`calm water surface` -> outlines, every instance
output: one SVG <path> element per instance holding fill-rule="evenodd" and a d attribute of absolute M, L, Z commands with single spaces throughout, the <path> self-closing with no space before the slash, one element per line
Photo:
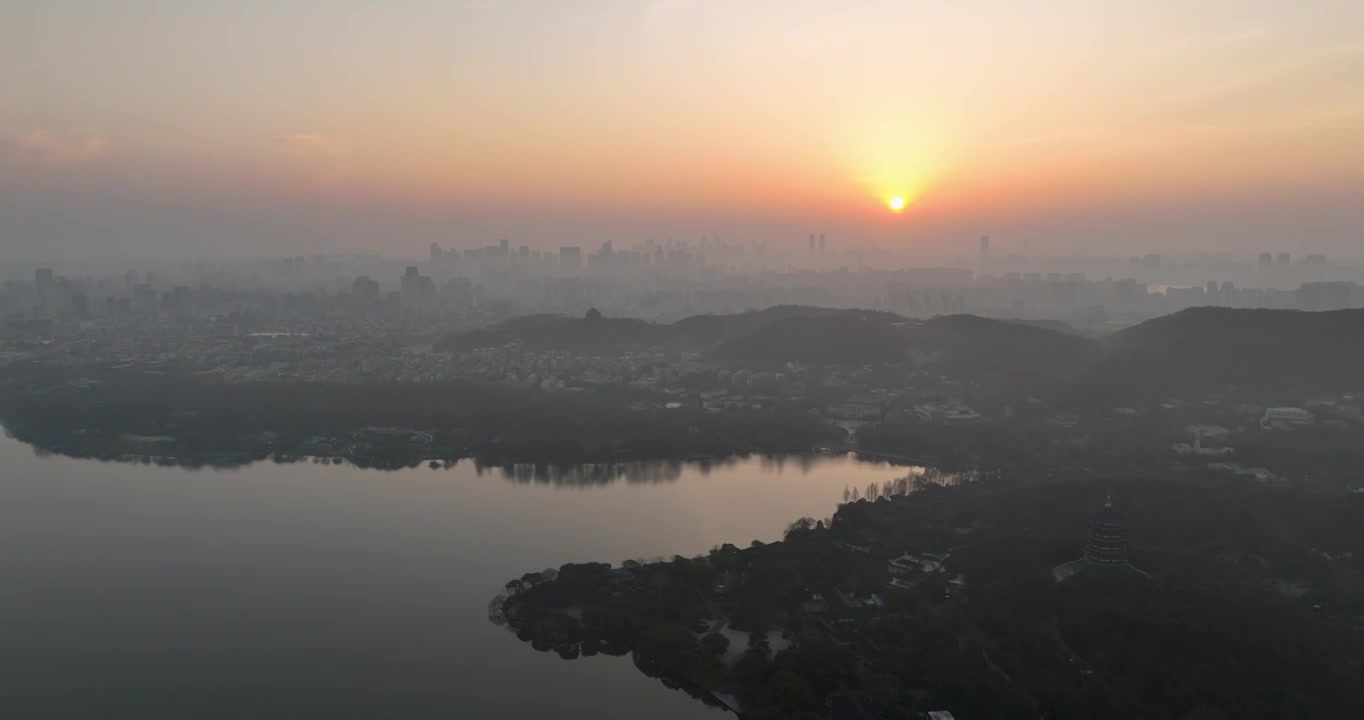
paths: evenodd
<path fill-rule="evenodd" d="M 619 468 L 585 467 L 548 475 L 480 469 L 467 460 L 449 469 L 385 472 L 340 465 L 262 463 L 234 470 L 195 470 L 38 456 L 30 447 L 0 436 L 0 718 L 153 718 L 627 718 L 724 720 L 725 716 L 640 674 L 627 658 L 594 657 L 568 661 L 535 650 L 487 620 L 487 604 L 511 577 L 569 562 L 699 554 L 720 543 L 778 539 L 787 524 L 799 516 L 827 517 L 845 488 L 902 477 L 907 469 L 843 457 L 752 459 L 710 464 L 642 464 Z"/>

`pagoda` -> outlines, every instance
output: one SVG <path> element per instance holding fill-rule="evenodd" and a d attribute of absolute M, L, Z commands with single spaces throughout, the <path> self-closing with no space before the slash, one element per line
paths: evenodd
<path fill-rule="evenodd" d="M 1051 571 L 1057 583 L 1082 573 L 1110 572 L 1146 574 L 1129 564 L 1127 536 L 1119 514 L 1114 508 L 1111 491 L 1102 506 L 1091 518 L 1089 537 L 1083 557 L 1056 567 Z"/>

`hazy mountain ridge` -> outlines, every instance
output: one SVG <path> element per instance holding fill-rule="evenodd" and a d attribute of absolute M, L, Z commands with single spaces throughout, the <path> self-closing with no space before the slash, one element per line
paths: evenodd
<path fill-rule="evenodd" d="M 1100 384 L 1118 384 L 1130 390 L 1172 391 L 1215 390 L 1226 387 L 1247 386 L 1312 393 L 1364 386 L 1364 309 L 1321 312 L 1200 307 L 1157 318 L 1097 340 L 1101 354 L 1077 387 L 1097 390 Z"/>
<path fill-rule="evenodd" d="M 807 306 L 782 305 L 756 311 L 725 315 L 696 315 L 668 324 L 658 324 L 630 318 L 594 317 L 542 314 L 516 318 L 465 333 L 448 336 L 438 343 L 437 350 L 464 351 L 520 343 L 526 350 L 621 351 L 629 348 L 658 346 L 673 352 L 707 350 L 727 340 L 734 339 L 780 321 L 794 318 L 839 317 L 871 313 L 891 318 L 899 318 L 893 314 L 856 310 L 844 310 Z"/>
<path fill-rule="evenodd" d="M 1321 312 L 1195 308 L 1152 320 L 1099 339 L 1089 339 L 1040 324 L 953 314 L 918 320 L 880 311 L 781 306 L 743 314 L 694 316 L 669 324 L 653 324 L 637 320 L 539 315 L 521 318 L 442 340 L 440 348 L 454 351 L 518 343 L 528 350 L 619 352 L 633 347 L 700 352 L 708 360 L 735 368 L 776 369 L 790 362 L 811 365 L 862 365 L 912 362 L 947 376 L 1042 395 L 1060 392 L 1073 398 L 1120 398 L 1241 386 L 1307 392 L 1337 390 L 1364 384 L 1364 310 Z"/>

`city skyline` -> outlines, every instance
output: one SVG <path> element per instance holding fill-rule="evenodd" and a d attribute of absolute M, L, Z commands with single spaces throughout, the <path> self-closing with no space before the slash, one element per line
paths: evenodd
<path fill-rule="evenodd" d="M 0 181 L 0 231 L 7 260 L 353 252 L 419 257 L 431 242 L 477 247 L 504 238 L 538 247 L 722 236 L 726 241 L 784 243 L 798 251 L 813 228 L 833 240 L 922 256 L 972 255 L 977 237 L 991 234 L 1002 254 L 1025 244 L 1037 252 L 1114 255 L 1183 251 L 1316 253 L 1359 259 L 1364 197 L 1364 8 L 1352 3 L 1214 3 L 1121 8 L 981 3 L 951 8 L 868 1 L 830 9 L 820 2 L 588 2 L 549 6 L 516 0 L 429 4 L 408 0 L 380 9 L 300 1 L 257 7 L 212 3 L 188 8 L 138 0 L 102 10 L 63 0 L 0 11 Z"/>

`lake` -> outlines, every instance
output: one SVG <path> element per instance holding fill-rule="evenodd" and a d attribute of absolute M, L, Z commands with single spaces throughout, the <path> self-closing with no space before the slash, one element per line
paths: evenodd
<path fill-rule="evenodd" d="M 700 554 L 721 543 L 778 540 L 786 526 L 800 516 L 829 517 L 846 488 L 903 477 L 910 469 L 841 456 L 755 457 L 723 462 L 582 466 L 559 472 L 478 468 L 471 460 L 447 468 L 383 471 L 308 462 L 213 470 L 45 457 L 11 438 L 0 439 L 0 715 L 31 720 L 42 718 L 253 718 L 627 718 L 724 720 L 728 716 L 639 673 L 628 658 L 599 656 L 568 661 L 534 650 L 488 620 L 488 603 L 511 578 L 567 563 Z"/>

